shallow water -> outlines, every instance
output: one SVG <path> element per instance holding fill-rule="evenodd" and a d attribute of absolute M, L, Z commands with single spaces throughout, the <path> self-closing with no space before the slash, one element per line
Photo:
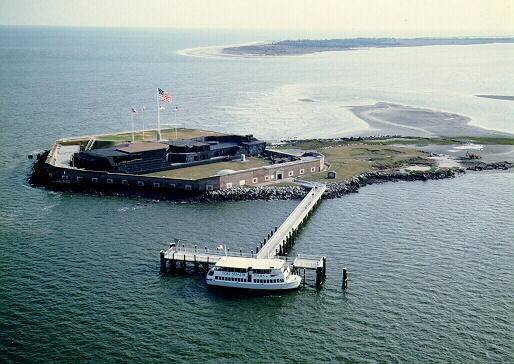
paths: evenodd
<path fill-rule="evenodd" d="M 283 136 L 282 130 L 257 107 L 252 117 L 232 118 L 223 105 L 240 111 L 245 103 L 250 107 L 270 89 L 287 88 L 308 76 L 312 65 L 323 60 L 304 63 L 269 61 L 265 66 L 245 61 L 226 61 L 176 56 L 173 49 L 255 40 L 247 34 L 216 34 L 156 31 L 43 29 L 30 28 L 19 30 L 1 28 L 0 53 L 3 61 L 0 88 L 0 197 L 0 309 L 0 362 L 127 361 L 188 362 L 194 352 L 195 361 L 302 361 L 513 362 L 514 290 L 514 173 L 473 173 L 451 180 L 373 185 L 356 194 L 323 202 L 296 241 L 294 252 L 328 256 L 327 282 L 320 291 L 311 286 L 283 295 L 248 297 L 209 290 L 200 276 L 159 275 L 158 253 L 172 238 L 186 238 L 201 245 L 227 244 L 233 249 L 251 249 L 296 206 L 297 201 L 260 201 L 214 204 L 154 203 L 135 198 L 102 197 L 34 189 L 25 183 L 30 164 L 25 155 L 49 146 L 54 139 L 64 136 L 129 129 L 128 107 L 144 103 L 152 105 L 154 87 L 169 85 L 185 110 L 180 119 L 188 126 L 218 125 L 222 130 L 241 131 L 255 129 L 260 136 Z M 315 136 L 320 127 L 300 120 L 296 125 L 306 135 Z M 344 294 L 340 288 L 342 267 L 350 270 L 350 289 Z M 335 119 L 327 121 L 327 130 L 338 130 Z M 337 99 L 337 88 L 332 88 L 331 97 Z M 303 92 L 295 92 L 295 97 L 307 98 Z M 496 121 L 495 110 L 489 118 Z"/>

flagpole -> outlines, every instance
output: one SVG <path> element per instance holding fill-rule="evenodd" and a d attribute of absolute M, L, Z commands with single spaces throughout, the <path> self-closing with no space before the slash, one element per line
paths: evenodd
<path fill-rule="evenodd" d="M 142 127 L 142 140 L 144 141 L 145 126 L 144 121 L 144 116 L 143 114 L 145 110 L 145 109 L 144 105 L 141 109 L 141 113 Z"/>
<path fill-rule="evenodd" d="M 157 140 L 159 141 L 161 140 L 160 123 L 160 103 L 159 101 L 160 97 L 158 92 L 157 97 Z"/>
<path fill-rule="evenodd" d="M 175 113 L 175 119 L 174 117 L 175 121 L 174 119 L 175 127 L 175 139 L 178 140 L 177 124 L 176 119 L 177 119 L 176 114 L 177 114 L 177 110 L 176 108 L 174 109 Z"/>
<path fill-rule="evenodd" d="M 132 126 L 132 142 L 133 144 L 135 140 L 134 131 L 134 112 L 131 112 Z"/>

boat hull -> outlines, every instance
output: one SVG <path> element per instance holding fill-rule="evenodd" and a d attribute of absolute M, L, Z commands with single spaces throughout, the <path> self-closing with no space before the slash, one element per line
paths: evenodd
<path fill-rule="evenodd" d="M 264 283 L 242 282 L 223 281 L 219 280 L 211 279 L 207 279 L 206 282 L 209 286 L 218 287 L 228 288 L 233 289 L 252 290 L 269 291 L 276 291 L 291 290 L 296 289 L 300 286 L 301 280 L 301 276 L 294 276 L 294 278 L 286 282 L 274 283 Z"/>

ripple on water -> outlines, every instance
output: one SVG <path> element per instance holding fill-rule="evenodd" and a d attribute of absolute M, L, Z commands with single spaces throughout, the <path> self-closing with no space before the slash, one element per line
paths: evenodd
<path fill-rule="evenodd" d="M 30 361 L 43 357 L 57 361 L 73 358 L 82 361 L 148 360 L 186 362 L 193 351 L 199 360 L 259 361 L 390 361 L 394 362 L 439 361 L 487 361 L 508 362 L 512 357 L 512 326 L 514 262 L 513 174 L 472 174 L 452 180 L 377 185 L 364 188 L 357 194 L 323 202 L 296 240 L 295 252 L 328 256 L 327 282 L 321 291 L 309 285 L 297 292 L 260 296 L 225 293 L 208 289 L 201 277 L 176 275 L 159 276 L 157 252 L 176 236 L 199 242 L 229 242 L 231 247 L 249 249 L 294 208 L 296 201 L 257 201 L 214 205 L 158 203 L 133 212 L 125 209 L 137 204 L 137 199 L 104 198 L 60 193 L 45 217 L 20 211 L 24 224 L 4 225 L 2 265 L 0 305 L 5 308 L 1 313 L 0 356 Z M 342 266 L 350 269 L 350 289 L 344 294 L 340 288 Z M 33 203 L 44 208 L 54 196 L 40 196 Z"/>

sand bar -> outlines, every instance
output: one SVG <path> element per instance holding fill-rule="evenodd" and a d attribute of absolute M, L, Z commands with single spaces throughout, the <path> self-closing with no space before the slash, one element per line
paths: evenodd
<path fill-rule="evenodd" d="M 432 137 L 441 136 L 494 136 L 498 137 L 503 136 L 513 136 L 510 134 L 469 125 L 471 118 L 453 113 L 390 103 L 379 102 L 373 105 L 357 106 L 349 107 L 355 116 L 369 124 L 371 128 L 376 129 L 381 136 L 386 134 L 395 135 Z"/>

